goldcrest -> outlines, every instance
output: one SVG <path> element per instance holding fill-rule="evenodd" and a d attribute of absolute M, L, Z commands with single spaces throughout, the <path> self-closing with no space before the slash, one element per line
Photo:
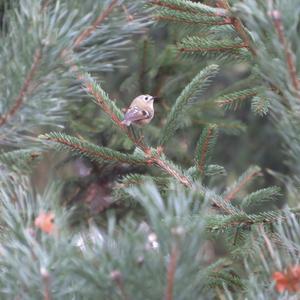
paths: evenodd
<path fill-rule="evenodd" d="M 154 108 L 153 104 L 156 97 L 154 97 L 150 95 L 140 95 L 133 100 L 125 114 L 124 119 L 121 123 L 127 125 L 125 126 L 130 126 L 131 124 L 144 125 L 149 124 L 152 119 L 154 116 Z"/>

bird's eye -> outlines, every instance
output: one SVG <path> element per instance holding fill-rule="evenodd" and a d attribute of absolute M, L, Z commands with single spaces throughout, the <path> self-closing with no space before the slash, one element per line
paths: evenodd
<path fill-rule="evenodd" d="M 148 99 L 148 97 L 145 97 L 146 102 Z"/>

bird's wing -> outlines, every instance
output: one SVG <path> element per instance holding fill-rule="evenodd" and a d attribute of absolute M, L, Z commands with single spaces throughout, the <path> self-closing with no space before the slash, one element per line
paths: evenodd
<path fill-rule="evenodd" d="M 124 119 L 124 121 L 129 122 L 133 122 L 149 118 L 151 117 L 149 112 L 148 112 L 145 110 L 143 110 L 135 106 L 134 107 L 130 107 L 125 114 Z"/>

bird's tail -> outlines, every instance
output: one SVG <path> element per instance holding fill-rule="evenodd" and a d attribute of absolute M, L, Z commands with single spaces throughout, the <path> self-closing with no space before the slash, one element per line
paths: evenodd
<path fill-rule="evenodd" d="M 131 125 L 131 121 L 129 120 L 124 119 L 121 123 L 127 126 L 130 126 Z"/>

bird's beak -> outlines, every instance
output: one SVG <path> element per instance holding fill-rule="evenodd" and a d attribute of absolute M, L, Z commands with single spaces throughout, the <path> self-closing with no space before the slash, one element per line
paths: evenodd
<path fill-rule="evenodd" d="M 158 100 L 160 98 L 157 96 L 153 96 L 153 98 L 152 96 L 153 100 Z"/>

